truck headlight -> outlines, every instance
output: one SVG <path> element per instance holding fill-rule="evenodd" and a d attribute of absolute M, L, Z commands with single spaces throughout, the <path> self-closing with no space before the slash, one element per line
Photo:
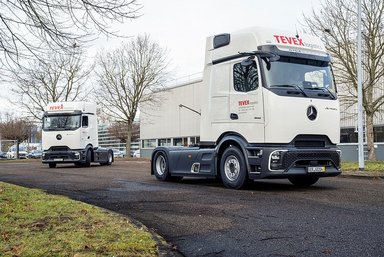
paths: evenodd
<path fill-rule="evenodd" d="M 270 156 L 270 169 L 273 170 L 280 170 L 284 169 L 283 164 L 283 158 L 286 151 L 287 150 L 275 150 L 277 151 L 273 151 Z"/>

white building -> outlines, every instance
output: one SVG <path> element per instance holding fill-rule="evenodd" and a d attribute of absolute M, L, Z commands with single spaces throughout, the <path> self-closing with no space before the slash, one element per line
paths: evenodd
<path fill-rule="evenodd" d="M 155 98 L 158 100 L 156 104 L 149 103 L 141 105 L 140 122 L 141 156 L 148 157 L 156 146 L 184 146 L 199 143 L 200 139 L 200 114 L 201 109 L 200 98 L 200 92 L 202 85 L 202 79 L 198 79 L 181 84 L 177 86 L 168 88 L 155 94 Z"/>

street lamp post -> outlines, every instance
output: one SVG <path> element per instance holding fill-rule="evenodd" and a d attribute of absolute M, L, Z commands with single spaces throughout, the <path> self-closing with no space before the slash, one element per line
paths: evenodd
<path fill-rule="evenodd" d="M 358 6 L 357 25 L 358 29 L 357 38 L 357 82 L 358 104 L 358 155 L 359 169 L 360 171 L 364 171 L 364 153 L 363 136 L 364 138 L 363 131 L 363 115 L 362 100 L 363 102 L 362 95 L 362 63 L 361 65 L 362 59 L 362 53 L 361 47 L 362 49 L 361 38 L 361 0 L 358 0 Z"/>

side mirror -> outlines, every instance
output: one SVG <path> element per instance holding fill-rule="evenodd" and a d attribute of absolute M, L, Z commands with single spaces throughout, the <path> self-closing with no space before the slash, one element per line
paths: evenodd
<path fill-rule="evenodd" d="M 243 67 L 247 67 L 252 66 L 255 64 L 254 57 L 255 59 L 255 56 L 251 56 L 241 62 L 241 64 Z"/>
<path fill-rule="evenodd" d="M 278 61 L 280 58 L 280 56 L 279 55 L 276 55 L 269 57 L 269 59 L 270 62 Z"/>

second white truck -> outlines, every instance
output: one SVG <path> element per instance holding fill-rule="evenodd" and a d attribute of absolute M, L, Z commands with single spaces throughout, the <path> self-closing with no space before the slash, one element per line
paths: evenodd
<path fill-rule="evenodd" d="M 42 162 L 49 165 L 50 168 L 54 168 L 59 163 L 73 163 L 77 166 L 82 166 L 89 167 L 93 161 L 104 165 L 111 165 L 114 160 L 113 150 L 99 147 L 98 138 L 98 132 L 96 110 L 96 104 L 87 102 L 55 102 L 47 105 L 44 111 L 42 133 L 42 147 L 43 153 L 42 158 Z"/>
<path fill-rule="evenodd" d="M 201 94 L 200 145 L 191 147 L 156 147 L 152 154 L 151 172 L 160 180 L 177 180 L 185 176 L 220 177 L 226 187 L 238 189 L 242 187 L 250 180 L 269 178 L 287 178 L 295 185 L 308 186 L 317 182 L 320 177 L 335 176 L 340 175 L 340 152 L 337 147 L 340 137 L 340 117 L 339 104 L 331 67 L 331 58 L 320 39 L 313 36 L 272 29 L 254 27 L 232 33 L 220 34 L 207 38 L 206 45 L 204 73 Z"/>

